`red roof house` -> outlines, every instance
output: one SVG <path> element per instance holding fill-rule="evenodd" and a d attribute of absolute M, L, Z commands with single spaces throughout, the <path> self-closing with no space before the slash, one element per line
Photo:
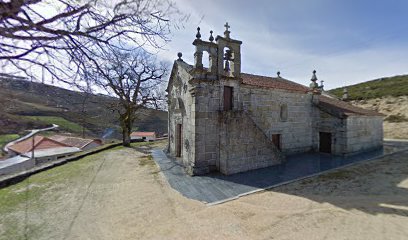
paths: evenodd
<path fill-rule="evenodd" d="M 102 145 L 102 141 L 98 139 L 87 139 L 75 137 L 59 135 L 56 135 L 49 137 L 54 140 L 62 143 L 72 147 L 76 147 L 84 151 L 87 150 L 97 147 Z"/>
<path fill-rule="evenodd" d="M 34 148 L 34 150 L 47 149 L 61 147 L 69 147 L 69 145 L 62 143 L 46 137 L 42 136 L 34 136 L 34 140 L 33 142 L 33 137 L 23 140 L 12 145 L 8 148 L 14 155 L 23 154 L 29 152 L 31 152 Z"/>

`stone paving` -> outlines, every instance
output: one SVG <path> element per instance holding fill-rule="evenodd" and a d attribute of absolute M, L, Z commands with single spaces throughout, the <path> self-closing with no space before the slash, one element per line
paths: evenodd
<path fill-rule="evenodd" d="M 236 198 L 244 195 L 281 184 L 290 181 L 296 180 L 325 171 L 358 162 L 370 159 L 378 158 L 388 154 L 406 149 L 408 149 L 408 142 L 398 141 L 386 141 L 382 150 L 368 152 L 356 155 L 346 158 L 317 153 L 306 153 L 287 157 L 287 161 L 283 164 L 236 174 L 226 176 L 219 173 L 214 173 L 202 176 L 196 176 L 192 177 L 186 174 L 182 165 L 167 157 L 163 151 L 159 149 L 153 149 L 152 155 L 171 187 L 180 192 L 183 196 L 207 203 L 213 204 Z"/>

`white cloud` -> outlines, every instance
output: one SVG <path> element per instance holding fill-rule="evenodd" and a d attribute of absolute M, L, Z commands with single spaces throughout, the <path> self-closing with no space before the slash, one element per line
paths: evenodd
<path fill-rule="evenodd" d="M 320 5 L 323 1 L 317 1 L 299 6 L 299 1 L 284 2 L 280 1 L 274 1 L 265 5 L 252 3 L 229 8 L 228 2 L 219 3 L 214 1 L 199 2 L 183 0 L 177 0 L 181 10 L 191 14 L 190 22 L 185 23 L 185 28 L 173 32 L 173 41 L 167 46 L 168 51 L 160 53 L 161 57 L 169 62 L 175 60 L 179 51 L 183 53 L 183 58 L 187 63 L 193 64 L 194 47 L 191 43 L 195 40 L 196 28 L 199 23 L 203 40 L 208 38 L 210 29 L 214 30 L 214 35 L 221 35 L 224 30 L 223 26 L 226 20 L 231 26 L 231 37 L 243 41 L 242 48 L 242 71 L 257 74 L 274 76 L 278 70 L 282 71 L 282 76 L 308 86 L 311 73 L 315 68 L 318 72 L 318 78 L 324 80 L 326 89 L 352 84 L 381 77 L 408 73 L 408 45 L 385 44 L 367 37 L 352 26 L 348 26 L 338 29 L 323 22 L 312 21 L 308 22 L 308 11 L 314 9 L 316 14 L 324 10 Z M 285 26 L 292 26 L 295 16 L 299 22 L 296 28 L 285 28 Z M 248 6 L 256 6 L 249 10 Z M 286 11 L 277 11 L 282 9 L 283 7 Z M 289 23 L 284 21 L 293 21 Z"/>

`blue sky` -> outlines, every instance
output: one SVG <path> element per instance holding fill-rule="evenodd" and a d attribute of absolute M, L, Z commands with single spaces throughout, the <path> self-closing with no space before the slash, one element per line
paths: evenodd
<path fill-rule="evenodd" d="M 381 77 L 408 74 L 408 1 L 391 0 L 387 1 L 315 0 L 302 1 L 288 0 L 253 1 L 213 0 L 199 1 L 175 0 L 181 11 L 192 15 L 182 28 L 173 30 L 170 42 L 160 54 L 162 60 L 171 61 L 176 59 L 177 52 L 182 51 L 184 60 L 192 64 L 194 48 L 191 44 L 195 37 L 197 25 L 201 27 L 203 39 L 208 39 L 210 30 L 214 30 L 214 35 L 222 35 L 224 30 L 223 26 L 227 20 L 231 28 L 231 37 L 243 41 L 241 49 L 242 55 L 242 71 L 262 75 L 275 76 L 277 71 L 281 71 L 283 77 L 308 86 L 312 70 L 316 69 L 319 80 L 324 80 L 326 89 L 348 85 Z"/>

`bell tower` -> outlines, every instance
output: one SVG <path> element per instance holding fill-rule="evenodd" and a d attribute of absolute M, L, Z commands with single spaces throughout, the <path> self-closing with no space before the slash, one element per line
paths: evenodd
<path fill-rule="evenodd" d="M 214 37 L 212 35 L 213 31 L 210 31 L 210 34 L 209 41 L 205 41 L 201 40 L 200 26 L 197 29 L 196 39 L 192 42 L 195 47 L 194 60 L 194 69 L 204 71 L 203 60 L 203 52 L 207 52 L 209 57 L 209 64 L 208 69 L 207 71 L 214 75 L 217 74 L 217 44 L 212 41 L 214 41 Z"/>
<path fill-rule="evenodd" d="M 224 25 L 225 29 L 223 37 L 219 36 L 215 38 L 218 48 L 217 60 L 218 64 L 218 74 L 221 76 L 227 77 L 240 78 L 241 70 L 241 55 L 240 50 L 242 41 L 231 39 L 230 34 L 228 22 Z"/>
<path fill-rule="evenodd" d="M 212 76 L 234 78 L 240 78 L 241 70 L 241 55 L 240 50 L 242 42 L 238 40 L 231 39 L 229 29 L 230 27 L 227 22 L 224 26 L 226 28 L 223 37 L 218 35 L 215 39 L 214 43 L 213 31 L 211 29 L 210 34 L 209 41 L 205 41 L 201 39 L 200 26 L 197 29 L 196 39 L 192 42 L 195 47 L 194 58 L 194 69 L 199 72 L 204 73 L 208 76 Z M 203 63 L 203 55 L 204 51 L 208 53 L 209 60 L 209 64 L 208 69 L 204 68 Z"/>

